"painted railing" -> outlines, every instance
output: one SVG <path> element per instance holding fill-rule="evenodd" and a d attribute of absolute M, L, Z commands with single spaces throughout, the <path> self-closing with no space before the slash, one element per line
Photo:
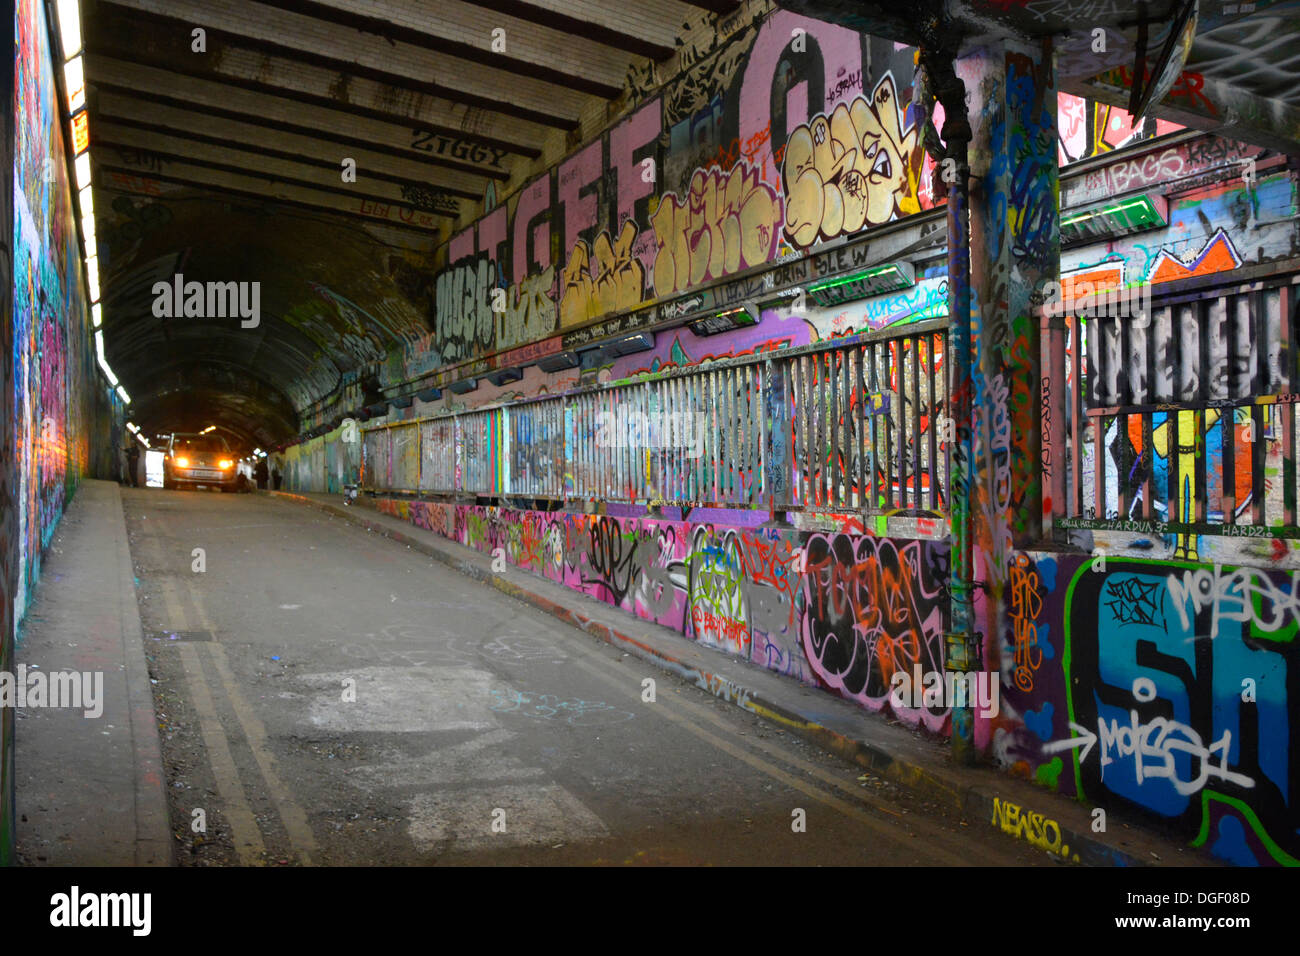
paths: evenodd
<path fill-rule="evenodd" d="M 1063 330 L 1068 402 L 1065 427 L 1060 430 L 1068 455 L 1049 454 L 1055 462 L 1065 457 L 1068 513 L 1055 517 L 1060 527 L 1143 531 L 1158 533 L 1300 537 L 1296 524 L 1297 474 L 1295 464 L 1300 376 L 1293 318 L 1296 286 L 1277 283 L 1271 287 L 1254 285 L 1157 299 L 1142 317 L 1066 316 Z"/>
<path fill-rule="evenodd" d="M 932 320 L 806 347 L 772 351 L 477 410 L 384 424 L 364 431 L 364 485 L 372 491 L 608 501 L 942 516 L 947 506 L 948 449 L 938 422 L 946 415 L 947 391 L 943 363 L 946 321 Z"/>

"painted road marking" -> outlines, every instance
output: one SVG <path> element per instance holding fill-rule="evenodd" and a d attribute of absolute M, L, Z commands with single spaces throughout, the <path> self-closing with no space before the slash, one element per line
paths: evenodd
<path fill-rule="evenodd" d="M 400 753 L 394 761 L 351 768 L 350 775 L 371 779 L 389 788 L 510 782 L 545 776 L 545 770 L 539 767 L 529 767 L 511 754 L 479 753 L 516 738 L 514 733 L 503 728 L 497 728 L 466 741 L 416 757 L 408 757 Z"/>
<path fill-rule="evenodd" d="M 246 800 L 242 784 L 202 671 L 202 666 L 195 644 L 180 644 L 178 647 L 190 689 L 190 697 L 199 719 L 200 729 L 219 793 L 225 805 L 224 814 L 230 824 L 240 865 L 260 865 L 265 849 L 260 830 Z"/>
<path fill-rule="evenodd" d="M 412 801 L 408 834 L 421 851 L 434 853 L 463 852 L 508 846 L 547 845 L 600 839 L 609 835 L 601 820 L 569 791 L 556 783 L 540 786 L 502 786 L 461 790 L 444 790 L 418 794 Z M 504 825 L 504 832 L 493 832 L 493 819 L 500 819 Z"/>
<path fill-rule="evenodd" d="M 249 745 L 269 794 L 275 805 L 291 846 L 301 863 L 308 866 L 313 865 L 312 857 L 319 849 L 304 810 L 296 802 L 275 771 L 274 760 L 268 746 L 268 736 L 264 725 L 240 691 L 229 666 L 225 648 L 217 641 L 203 645 L 215 667 L 232 709 Z M 216 631 L 204 609 L 200 596 L 193 586 L 188 591 L 200 621 L 204 627 L 215 635 Z"/>
<path fill-rule="evenodd" d="M 321 688 L 310 704 L 308 718 L 313 725 L 333 731 L 383 733 L 421 733 L 460 730 L 487 730 L 500 726 L 489 708 L 492 690 L 506 685 L 489 672 L 468 667 L 411 666 L 407 667 L 377 666 L 345 671 L 301 675 L 302 682 Z M 343 702 L 344 680 L 355 680 L 355 701 Z"/>
<path fill-rule="evenodd" d="M 229 749 L 228 736 L 215 707 L 197 644 L 178 642 L 187 679 L 200 721 L 200 728 L 220 794 L 226 805 L 241 864 L 260 863 L 265 846 L 261 832 L 247 802 L 245 785 Z M 236 688 L 225 657 L 225 649 L 215 642 L 203 644 L 262 775 L 264 784 L 276 807 L 292 847 L 303 864 L 308 866 L 317 847 L 304 813 L 290 798 L 274 773 L 266 743 L 265 729 Z M 155 581 L 161 593 L 170 618 L 186 629 L 190 619 L 184 609 L 184 597 L 188 598 L 203 629 L 216 634 L 193 586 L 186 587 L 182 596 L 177 580 L 160 575 Z M 151 543 L 160 551 L 162 537 L 173 533 L 170 520 L 160 517 L 150 530 L 158 535 Z M 251 859 L 246 859 L 248 845 L 257 847 Z"/>
<path fill-rule="evenodd" d="M 242 728 L 282 822 L 291 845 L 302 865 L 313 865 L 312 855 L 318 852 L 319 848 L 304 810 L 293 798 L 289 790 L 280 780 L 274 768 L 274 759 L 269 750 L 266 729 L 239 690 L 228 664 L 225 649 L 219 642 L 204 646 L 212 658 L 231 705 Z"/>
<path fill-rule="evenodd" d="M 219 794 L 224 804 L 223 813 L 230 825 L 238 859 L 242 865 L 260 865 L 265 848 L 260 830 L 246 799 L 244 786 L 230 751 L 225 733 L 209 690 L 195 643 L 177 643 L 190 698 L 199 721 L 199 727 Z M 169 618 L 184 630 L 189 620 L 173 590 L 173 582 L 164 577 L 157 581 Z"/>

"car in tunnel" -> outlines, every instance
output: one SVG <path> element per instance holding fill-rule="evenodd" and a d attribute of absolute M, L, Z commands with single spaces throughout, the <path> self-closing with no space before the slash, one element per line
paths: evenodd
<path fill-rule="evenodd" d="M 170 489 L 185 487 L 212 486 L 220 487 L 223 492 L 236 490 L 238 479 L 235 455 L 224 438 L 215 434 L 173 433 L 170 437 L 164 459 L 163 487 Z"/>

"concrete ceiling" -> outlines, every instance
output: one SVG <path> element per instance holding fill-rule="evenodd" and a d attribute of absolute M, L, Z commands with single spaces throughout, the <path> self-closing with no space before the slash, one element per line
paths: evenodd
<path fill-rule="evenodd" d="M 107 357 L 133 399 L 131 414 L 147 433 L 224 425 L 253 445 L 274 446 L 298 434 L 300 412 L 337 400 L 339 415 L 378 397 L 366 374 L 394 347 L 420 340 L 431 328 L 434 252 L 461 218 L 471 216 L 489 189 L 498 193 L 590 137 L 622 108 L 627 77 L 670 59 L 685 25 L 736 9 L 739 0 L 639 0 L 628 5 L 584 0 L 85 0 L 82 9 Z M 180 273 L 190 282 L 260 282 L 260 320 L 254 328 L 238 319 L 160 318 L 153 315 L 153 284 Z M 356 182 L 345 181 L 343 163 L 355 160 Z"/>
<path fill-rule="evenodd" d="M 897 4 L 854 0 L 776 0 L 780 6 L 802 14 L 915 45 L 934 39 L 978 43 L 981 37 L 1017 37 L 1030 40 L 1053 38 L 1058 57 L 1058 87 L 1063 91 L 1123 107 L 1128 105 L 1141 26 L 1145 21 L 1148 38 L 1147 69 L 1154 67 L 1156 38 L 1179 13 L 1184 0 L 915 0 L 903 14 Z M 1291 154 L 1300 153 L 1300 0 L 1199 0 L 1195 37 L 1182 71 L 1169 94 L 1147 112 L 1153 116 Z M 1105 29 L 1105 51 L 1096 51 L 1094 30 Z"/>

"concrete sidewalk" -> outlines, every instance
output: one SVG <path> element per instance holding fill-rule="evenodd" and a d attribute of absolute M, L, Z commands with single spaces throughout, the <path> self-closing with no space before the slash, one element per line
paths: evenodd
<path fill-rule="evenodd" d="M 996 826 L 1019 837 L 1032 830 L 1030 814 L 1037 814 L 1060 827 L 1063 860 L 1101 866 L 1219 866 L 1208 854 L 1163 837 L 1111 810 L 1107 815 L 1107 833 L 1093 833 L 1091 807 L 988 767 L 961 768 L 947 757 L 947 743 L 908 729 L 822 691 L 812 689 L 759 666 L 689 640 L 680 634 L 512 566 L 497 574 L 491 571 L 491 556 L 450 541 L 403 520 L 379 513 L 365 496 L 355 506 L 344 506 L 340 495 L 280 492 L 266 493 L 314 507 L 392 538 L 511 596 L 543 610 L 631 654 L 680 677 L 741 708 L 778 723 L 809 740 L 964 816 L 971 826 Z"/>
<path fill-rule="evenodd" d="M 35 595 L 17 639 L 16 666 L 42 670 L 102 673 L 102 715 L 88 719 L 82 709 L 28 707 L 18 710 L 15 737 L 16 787 L 16 845 L 18 862 L 29 865 L 97 866 L 173 864 L 172 843 L 159 741 L 119 485 L 108 481 L 88 480 L 81 484 L 59 525 L 45 559 Z"/>

